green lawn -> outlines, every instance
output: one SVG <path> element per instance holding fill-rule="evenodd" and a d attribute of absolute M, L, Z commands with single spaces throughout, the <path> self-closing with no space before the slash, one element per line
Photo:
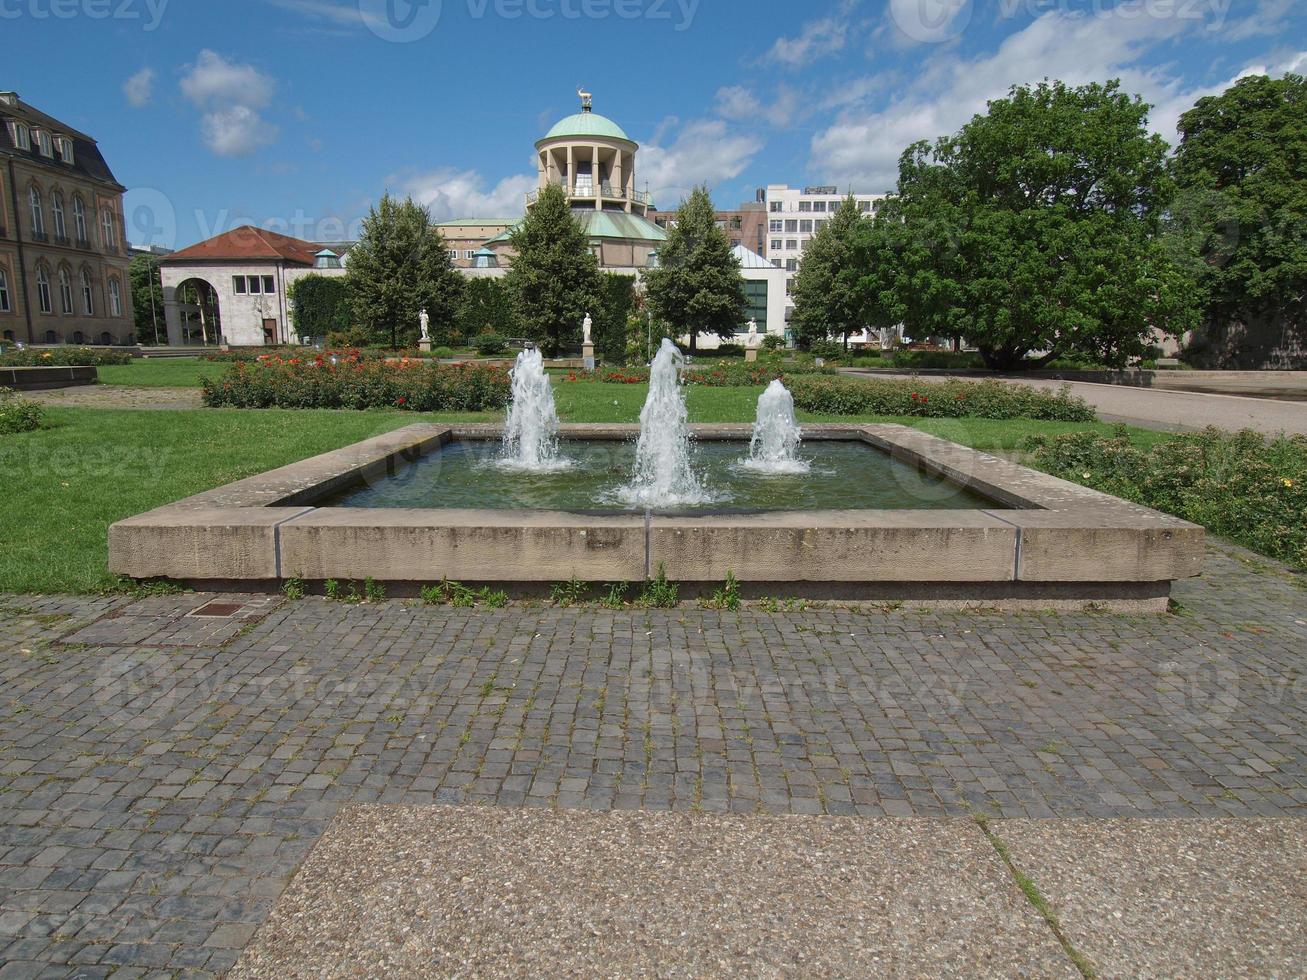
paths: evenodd
<path fill-rule="evenodd" d="M 139 358 L 126 365 L 113 365 L 101 366 L 97 370 L 101 384 L 148 387 L 199 387 L 202 377 L 218 377 L 230 364 L 206 361 L 195 358 L 171 358 L 149 359 Z"/>
<path fill-rule="evenodd" d="M 0 592 L 88 592 L 114 586 L 106 567 L 108 526 L 117 520 L 235 480 L 420 421 L 497 421 L 502 413 L 425 416 L 394 411 L 360 412 L 261 410 L 133 411 L 64 408 L 48 410 L 48 427 L 35 432 L 0 437 L 0 485 L 6 489 L 5 517 L 0 524 Z M 1013 449 L 1030 433 L 1054 434 L 1084 429 L 1110 430 L 1110 425 L 1027 421 L 884 419 L 866 418 L 858 421 L 898 421 L 983 450 Z M 555 383 L 561 418 L 571 422 L 636 422 L 647 390 L 643 385 Z M 760 388 L 711 388 L 695 386 L 687 391 L 691 419 L 700 422 L 752 422 Z M 144 366 L 153 378 L 196 366 L 194 362 L 160 362 Z M 1130 430 L 1140 445 L 1156 442 L 1166 434 Z M 804 421 L 856 421 L 832 416 L 804 416 Z"/>

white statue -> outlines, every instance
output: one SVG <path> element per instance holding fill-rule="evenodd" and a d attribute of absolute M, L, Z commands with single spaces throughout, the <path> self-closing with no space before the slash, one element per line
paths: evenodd
<path fill-rule="evenodd" d="M 588 346 L 592 344 L 592 332 L 593 322 L 589 313 L 587 312 L 583 321 L 583 343 Z"/>
<path fill-rule="evenodd" d="M 748 347 L 757 347 L 759 342 L 758 327 L 756 319 L 751 318 L 748 324 Z"/>
<path fill-rule="evenodd" d="M 429 326 L 430 320 L 427 310 L 424 308 L 420 311 L 419 318 L 421 337 L 421 341 L 425 343 L 430 342 Z"/>

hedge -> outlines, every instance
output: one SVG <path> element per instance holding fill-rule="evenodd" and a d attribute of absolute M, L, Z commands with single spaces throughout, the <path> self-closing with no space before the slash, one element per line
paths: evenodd
<path fill-rule="evenodd" d="M 797 407 L 811 412 L 838 415 L 871 415 L 958 418 L 1026 419 L 1068 421 L 1095 421 L 1095 412 L 1082 398 L 1072 396 L 1067 386 L 1055 393 L 1027 386 L 994 381 L 969 382 L 959 381 L 919 384 L 911 380 L 893 379 L 797 376 L 786 379 Z"/>
<path fill-rule="evenodd" d="M 209 407 L 262 408 L 313 408 L 344 409 L 394 408 L 412 411 L 484 411 L 505 408 L 510 392 L 508 373 L 502 366 L 467 364 L 446 365 L 419 359 L 369 360 L 356 353 L 322 352 L 310 357 L 265 356 L 254 362 L 236 362 L 220 378 L 202 380 L 203 401 Z"/>
<path fill-rule="evenodd" d="M 1181 435 L 1145 450 L 1134 447 L 1121 427 L 1113 437 L 1092 433 L 1074 433 L 1053 438 L 1035 437 L 1026 442 L 1030 462 L 1049 473 L 1186 519 L 1270 556 L 1307 568 L 1307 437 L 1300 435 L 1270 439 L 1248 430 L 1233 434 L 1211 427 L 1200 433 Z"/>
<path fill-rule="evenodd" d="M 0 353 L 0 366 L 7 367 L 59 366 L 90 366 L 121 365 L 131 363 L 134 357 L 126 352 L 100 351 L 78 347 L 58 347 L 50 349 L 7 349 L 4 353 Z"/>
<path fill-rule="evenodd" d="M 711 387 L 745 387 L 764 386 L 777 379 L 786 380 L 795 375 L 835 375 L 834 369 L 809 367 L 782 368 L 778 365 L 760 362 L 742 363 L 719 362 L 715 364 L 687 368 L 682 376 L 686 385 L 701 385 Z M 604 383 L 641 384 L 649 381 L 649 370 L 646 366 L 625 368 L 601 368 L 593 372 L 571 371 L 561 379 L 565 382 L 595 381 Z"/>

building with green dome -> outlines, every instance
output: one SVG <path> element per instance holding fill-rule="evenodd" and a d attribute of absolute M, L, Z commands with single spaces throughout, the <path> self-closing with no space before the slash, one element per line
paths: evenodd
<path fill-rule="evenodd" d="M 649 267 L 650 257 L 666 239 L 665 231 L 646 217 L 653 204 L 647 191 L 638 189 L 636 162 L 639 147 L 616 122 L 593 111 L 591 95 L 582 92 L 581 111 L 559 121 L 536 143 L 538 188 L 527 196 L 526 207 L 530 209 L 542 188 L 551 184 L 564 187 L 574 213 L 588 236 L 601 267 L 611 271 L 639 271 Z M 508 230 L 486 244 L 505 260 L 500 266 L 510 263 Z"/>

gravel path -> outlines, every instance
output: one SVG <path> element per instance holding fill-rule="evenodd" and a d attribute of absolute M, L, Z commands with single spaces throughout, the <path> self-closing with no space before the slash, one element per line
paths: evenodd
<path fill-rule="evenodd" d="M 1307 434 L 1307 402 L 1225 395 L 1167 391 L 1114 385 L 1034 379 L 1003 378 L 1005 382 L 1055 390 L 1067 385 L 1096 409 L 1104 421 L 1130 423 L 1141 427 L 1170 431 L 1196 430 L 1211 425 L 1232 431 L 1247 428 L 1266 434 Z M 948 376 L 875 373 L 847 370 L 846 374 L 866 377 L 914 379 L 924 384 L 948 380 Z M 974 376 L 960 379 L 974 381 Z"/>
<path fill-rule="evenodd" d="M 41 404 L 54 407 L 78 407 L 82 408 L 166 410 L 193 409 L 202 407 L 200 389 L 194 388 L 142 387 L 111 385 L 92 385 L 42 391 L 25 392 L 23 396 Z"/>

